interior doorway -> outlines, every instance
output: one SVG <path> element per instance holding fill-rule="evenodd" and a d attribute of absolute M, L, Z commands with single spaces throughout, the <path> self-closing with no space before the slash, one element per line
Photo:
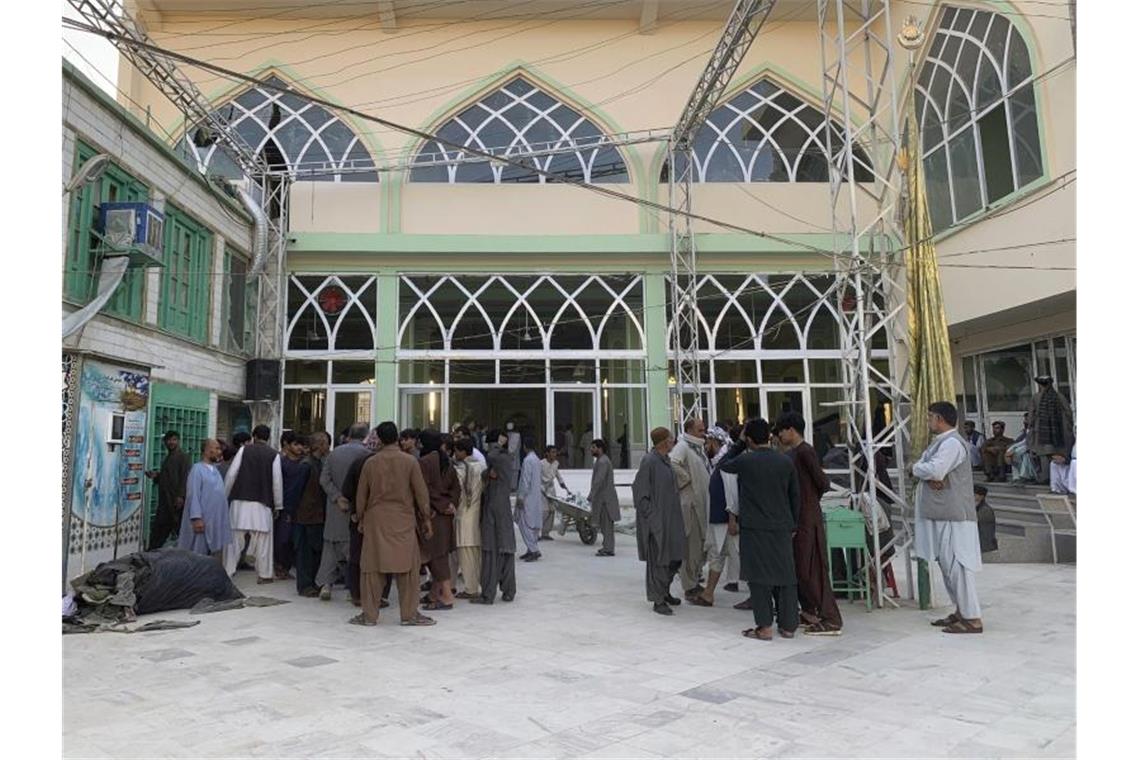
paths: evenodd
<path fill-rule="evenodd" d="M 594 419 L 596 392 L 592 389 L 553 389 L 551 405 L 555 438 L 550 441 L 559 448 L 560 456 L 563 466 L 569 469 L 587 468 L 592 466 L 590 447 L 592 440 L 600 436 L 595 432 Z"/>

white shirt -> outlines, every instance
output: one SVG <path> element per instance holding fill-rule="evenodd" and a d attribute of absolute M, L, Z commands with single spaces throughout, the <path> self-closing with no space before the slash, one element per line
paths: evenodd
<path fill-rule="evenodd" d="M 280 454 L 276 454 L 272 466 L 272 486 L 274 503 L 271 508 L 279 512 L 283 507 L 283 483 Z M 239 450 L 228 469 L 225 480 L 225 490 L 228 497 L 232 489 L 243 461 L 243 455 L 246 447 L 242 446 Z M 268 508 L 271 505 L 262 505 Z"/>
<path fill-rule="evenodd" d="M 928 562 L 943 561 L 948 564 L 957 562 L 969 569 L 976 571 L 981 569 L 980 544 L 976 522 L 972 521 L 933 521 L 921 515 L 923 496 L 927 489 L 919 488 L 916 502 L 915 525 L 915 550 L 917 555 Z M 913 474 L 918 479 L 927 481 L 944 480 L 951 471 L 968 459 L 966 449 L 961 445 L 942 445 L 935 450 L 938 443 L 955 434 L 955 430 L 949 430 L 935 437 L 913 468 Z"/>
<path fill-rule="evenodd" d="M 727 473 L 722 470 L 720 473 L 724 486 L 726 506 L 726 510 L 730 513 L 739 517 L 739 495 L 737 474 L 731 473 Z"/>
<path fill-rule="evenodd" d="M 470 455 L 470 458 L 485 465 L 486 465 L 486 459 L 484 453 L 477 448 L 472 447 L 472 451 Z"/>

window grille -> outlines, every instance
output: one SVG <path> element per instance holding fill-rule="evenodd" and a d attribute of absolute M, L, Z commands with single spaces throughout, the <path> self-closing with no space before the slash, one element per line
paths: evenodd
<path fill-rule="evenodd" d="M 629 183 L 627 165 L 616 148 L 605 144 L 604 132 L 590 119 L 521 77 L 517 77 L 448 120 L 435 134 L 451 142 L 503 155 L 577 146 L 576 151 L 530 157 L 524 160 L 536 168 L 571 179 L 594 183 Z M 547 179 L 534 171 L 509 165 L 484 161 L 412 168 L 410 179 L 414 182 L 482 183 L 544 183 Z M 424 144 L 416 158 L 417 163 L 460 158 L 463 154 L 435 140 Z"/>
<path fill-rule="evenodd" d="M 1030 57 L 1026 41 L 1006 17 L 992 12 L 947 6 L 942 10 L 938 27 L 916 85 L 916 113 L 921 132 L 924 168 L 933 228 L 939 231 L 959 222 L 1044 175 Z"/>

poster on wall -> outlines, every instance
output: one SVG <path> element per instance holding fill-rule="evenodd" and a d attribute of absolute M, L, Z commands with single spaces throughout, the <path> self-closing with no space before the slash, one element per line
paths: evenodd
<path fill-rule="evenodd" d="M 150 379 L 147 371 L 84 360 L 78 383 L 78 401 L 73 416 L 73 448 L 70 478 L 71 505 L 66 576 L 69 580 L 102 562 L 139 550 L 144 499 L 147 415 Z"/>

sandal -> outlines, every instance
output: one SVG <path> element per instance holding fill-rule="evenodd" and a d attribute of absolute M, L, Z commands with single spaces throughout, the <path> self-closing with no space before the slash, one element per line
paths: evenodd
<path fill-rule="evenodd" d="M 793 639 L 795 635 L 795 630 L 789 631 L 783 629 L 779 629 L 779 634 L 781 638 L 788 639 Z"/>
<path fill-rule="evenodd" d="M 423 605 L 422 609 L 431 611 L 442 610 L 449 610 L 453 609 L 453 604 L 446 604 L 437 601 L 433 601 Z"/>
<path fill-rule="evenodd" d="M 758 628 L 752 628 L 742 631 L 742 635 L 747 638 L 763 641 L 772 641 L 772 633 L 771 628 L 764 629 Z"/>
<path fill-rule="evenodd" d="M 749 598 L 743 601 L 733 605 L 733 609 L 740 610 L 752 610 L 752 601 L 750 596 Z"/>
<path fill-rule="evenodd" d="M 361 613 L 348 620 L 348 623 L 355 625 L 371 627 L 377 625 L 377 623 L 369 621 L 366 619 L 363 613 Z"/>
<path fill-rule="evenodd" d="M 691 604 L 701 607 L 713 607 L 714 603 L 705 599 L 703 596 L 693 596 L 686 599 Z"/>
<path fill-rule="evenodd" d="M 400 623 L 401 626 L 431 626 L 436 624 L 435 620 L 426 616 L 421 615 L 417 613 L 416 617 L 411 620 L 402 620 Z"/>
<path fill-rule="evenodd" d="M 805 635 L 829 636 L 838 636 L 842 634 L 842 628 L 832 624 L 828 624 L 821 621 L 804 627 L 804 631 Z"/>
<path fill-rule="evenodd" d="M 942 629 L 942 632 L 952 634 L 979 634 L 983 633 L 983 626 L 971 624 L 961 619 Z"/>
<path fill-rule="evenodd" d="M 959 615 L 955 612 L 944 618 L 932 621 L 930 621 L 930 625 L 937 627 L 947 627 L 952 625 L 960 620 Z"/>

